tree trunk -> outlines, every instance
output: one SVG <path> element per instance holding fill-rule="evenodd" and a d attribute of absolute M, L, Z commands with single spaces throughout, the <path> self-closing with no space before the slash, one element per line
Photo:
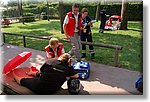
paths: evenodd
<path fill-rule="evenodd" d="M 17 1 L 18 5 L 18 9 L 19 15 L 20 17 L 19 22 L 22 22 L 24 25 L 24 21 L 22 17 L 23 17 L 22 2 L 22 0 L 19 0 Z"/>
<path fill-rule="evenodd" d="M 21 17 L 23 17 L 23 13 L 22 4 L 22 0 L 20 0 L 20 13 Z M 21 20 L 24 25 L 24 18 L 21 19 Z"/>
<path fill-rule="evenodd" d="M 96 13 L 96 18 L 95 18 L 97 22 L 98 22 L 98 21 L 100 18 L 100 9 L 101 1 L 98 0 L 98 3 Z"/>
<path fill-rule="evenodd" d="M 48 0 L 47 1 L 47 19 L 49 22 L 49 5 Z"/>
<path fill-rule="evenodd" d="M 123 30 L 127 30 L 128 16 L 128 0 L 122 0 L 122 4 L 121 17 L 121 28 L 119 29 Z"/>
<path fill-rule="evenodd" d="M 61 33 L 63 34 L 64 33 L 63 29 L 63 25 L 64 15 L 64 11 L 63 13 L 64 9 L 64 5 L 62 0 L 59 2 L 59 13 L 61 26 Z"/>

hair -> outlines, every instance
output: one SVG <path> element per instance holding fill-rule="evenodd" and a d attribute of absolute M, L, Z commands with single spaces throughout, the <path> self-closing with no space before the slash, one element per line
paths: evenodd
<path fill-rule="evenodd" d="M 88 9 L 86 8 L 82 8 L 81 13 L 88 12 Z"/>
<path fill-rule="evenodd" d="M 62 54 L 59 58 L 62 60 L 60 61 L 62 61 L 66 63 L 67 63 L 68 66 L 71 66 L 71 55 L 67 53 Z"/>
<path fill-rule="evenodd" d="M 71 6 L 74 8 L 79 8 L 79 4 L 77 3 L 75 3 Z"/>
<path fill-rule="evenodd" d="M 52 46 L 52 47 L 59 43 L 59 40 L 56 38 L 51 38 L 49 42 L 50 46 Z"/>

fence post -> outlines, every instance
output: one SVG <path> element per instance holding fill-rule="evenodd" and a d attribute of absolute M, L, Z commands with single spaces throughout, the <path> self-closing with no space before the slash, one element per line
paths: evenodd
<path fill-rule="evenodd" d="M 118 60 L 119 56 L 119 51 L 117 47 L 115 50 L 114 62 L 114 66 L 117 67 L 118 67 L 118 63 L 119 59 Z"/>
<path fill-rule="evenodd" d="M 6 34 L 2 33 L 3 37 L 3 41 L 5 44 L 5 35 Z"/>
<path fill-rule="evenodd" d="M 25 48 L 26 46 L 26 40 L 24 34 L 23 36 L 23 42 Z"/>

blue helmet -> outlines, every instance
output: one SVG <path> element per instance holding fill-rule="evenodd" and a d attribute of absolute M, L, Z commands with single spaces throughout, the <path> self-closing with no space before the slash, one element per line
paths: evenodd
<path fill-rule="evenodd" d="M 70 94 L 74 94 L 75 95 L 79 93 L 81 86 L 79 79 L 71 78 L 67 81 L 68 90 Z"/>

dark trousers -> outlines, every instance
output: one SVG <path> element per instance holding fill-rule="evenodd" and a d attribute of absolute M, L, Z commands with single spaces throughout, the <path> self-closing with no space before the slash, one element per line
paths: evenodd
<path fill-rule="evenodd" d="M 100 30 L 104 30 L 106 21 L 101 21 L 100 28 Z"/>
<path fill-rule="evenodd" d="M 92 35 L 90 34 L 81 34 L 80 39 L 81 37 L 81 41 L 93 42 L 92 41 Z M 89 45 L 89 49 L 91 54 L 96 52 L 94 52 L 94 47 L 91 45 Z M 86 45 L 84 44 L 82 44 L 82 53 L 86 53 Z"/>

